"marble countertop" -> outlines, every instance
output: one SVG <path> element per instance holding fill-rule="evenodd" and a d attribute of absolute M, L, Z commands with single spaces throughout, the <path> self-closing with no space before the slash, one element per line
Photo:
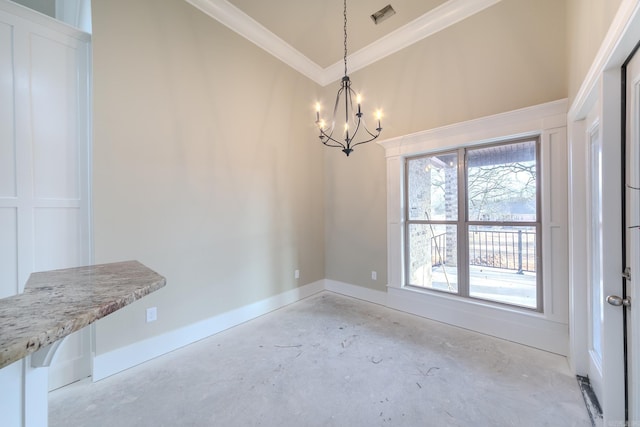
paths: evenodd
<path fill-rule="evenodd" d="M 122 262 L 43 272 L 33 273 L 28 280 L 23 293 L 0 300 L 0 369 L 70 334 L 164 286 L 166 279 L 137 261 Z"/>

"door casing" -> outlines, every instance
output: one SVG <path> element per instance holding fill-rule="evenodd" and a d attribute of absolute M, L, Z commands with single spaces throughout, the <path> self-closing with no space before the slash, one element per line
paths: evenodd
<path fill-rule="evenodd" d="M 599 52 L 592 65 L 568 113 L 570 185 L 569 241 L 570 255 L 570 326 L 571 347 L 570 364 L 577 375 L 587 375 L 589 368 L 589 346 L 588 313 L 589 305 L 587 289 L 588 277 L 584 263 L 587 256 L 588 242 L 586 236 L 590 227 L 587 209 L 588 145 L 585 140 L 586 118 L 590 110 L 598 105 L 601 133 L 604 144 L 604 162 L 603 171 L 605 191 L 602 203 L 606 216 L 603 220 L 608 226 L 603 232 L 604 238 L 603 278 L 605 283 L 616 287 L 615 295 L 622 292 L 622 242 L 622 219 L 620 171 L 621 167 L 621 66 L 640 38 L 640 3 L 636 0 L 623 1 Z M 601 392 L 604 422 L 621 422 L 625 419 L 624 390 L 624 373 L 622 357 L 622 350 L 610 350 L 611 354 L 603 362 L 603 376 L 605 383 Z M 604 349 L 623 348 L 622 309 L 605 304 Z M 638 420 L 638 414 L 632 410 L 631 420 Z"/>

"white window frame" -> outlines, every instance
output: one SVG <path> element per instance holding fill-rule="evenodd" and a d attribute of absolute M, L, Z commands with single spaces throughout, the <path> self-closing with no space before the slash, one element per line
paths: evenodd
<path fill-rule="evenodd" d="M 566 129 L 567 99 L 530 107 L 398 137 L 379 142 L 385 149 L 387 161 L 387 209 L 388 295 L 390 304 L 403 310 L 439 321 L 564 355 L 568 355 L 569 347 L 568 319 L 569 311 L 568 286 L 568 205 L 568 159 Z M 526 137 L 540 137 L 540 211 L 542 226 L 542 263 L 545 267 L 542 272 L 542 312 L 479 300 L 462 298 L 444 293 L 405 286 L 404 202 L 404 164 L 408 157 Z"/>
<path fill-rule="evenodd" d="M 455 154 L 457 161 L 457 186 L 456 197 L 458 212 L 456 219 L 449 219 L 445 222 L 456 227 L 456 252 L 458 256 L 456 263 L 457 279 L 457 291 L 448 292 L 449 295 L 455 295 L 461 298 L 471 298 L 497 304 L 504 304 L 512 307 L 543 312 L 542 265 L 540 254 L 542 246 L 540 204 L 541 197 L 539 172 L 540 168 L 540 140 L 539 136 L 501 140 L 491 144 L 472 145 L 457 149 L 404 157 L 405 163 L 405 172 L 409 161 L 427 156 L 437 156 L 441 154 Z M 536 206 L 536 221 L 509 221 L 503 222 L 495 220 L 489 221 L 473 220 L 469 219 L 469 202 L 468 189 L 469 167 L 467 161 L 467 155 L 470 150 L 501 146 L 506 146 L 524 142 L 535 142 L 536 184 L 535 196 Z M 477 225 L 494 226 L 525 226 L 535 229 L 536 243 L 536 274 L 535 278 L 536 286 L 536 307 L 531 307 L 470 295 L 471 280 L 469 258 L 469 241 L 468 237 L 470 228 Z M 406 224 L 404 228 L 405 248 L 404 262 L 405 266 L 405 286 L 432 291 L 446 292 L 410 284 L 407 277 L 409 273 L 410 245 L 408 239 L 409 233 L 408 229 L 411 224 L 444 224 L 444 221 L 435 221 L 420 219 L 410 219 L 408 203 L 405 203 L 405 216 L 404 220 Z M 408 183 L 409 175 L 405 173 L 403 187 L 405 200 L 409 196 Z"/>

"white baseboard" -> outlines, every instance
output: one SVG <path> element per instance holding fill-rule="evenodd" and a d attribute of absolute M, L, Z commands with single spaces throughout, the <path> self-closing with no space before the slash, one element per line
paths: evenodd
<path fill-rule="evenodd" d="M 462 301 L 458 298 L 424 293 L 407 289 L 400 289 L 389 287 L 387 293 L 332 280 L 325 280 L 325 289 L 337 293 L 375 303 L 393 309 L 484 334 L 566 356 L 568 352 L 569 334 L 568 325 L 546 319 L 540 313 L 530 313 L 507 308 L 498 307 L 474 301 Z"/>
<path fill-rule="evenodd" d="M 568 325 L 547 319 L 542 314 L 492 305 L 477 301 L 462 300 L 445 295 L 427 294 L 407 289 L 389 288 L 389 307 L 444 323 L 525 345 L 565 356 L 568 354 L 569 334 Z"/>
<path fill-rule="evenodd" d="M 167 353 L 210 336 L 315 294 L 324 290 L 324 280 L 320 280 L 257 302 L 213 317 L 161 335 L 157 336 L 96 356 L 93 361 L 93 381 L 97 381 Z"/>
<path fill-rule="evenodd" d="M 541 315 L 531 314 L 446 298 L 403 289 L 390 288 L 385 292 L 333 280 L 325 279 L 274 296 L 167 333 L 132 344 L 95 357 L 93 363 L 93 381 L 97 381 L 250 320 L 325 290 L 366 301 L 433 320 L 562 355 L 568 355 L 568 325 L 547 320 Z"/>
<path fill-rule="evenodd" d="M 323 282 L 325 283 L 324 289 L 333 292 L 370 302 L 384 306 L 388 306 L 387 300 L 389 295 L 386 292 L 374 290 L 360 286 L 350 284 L 343 282 L 327 279 Z"/>

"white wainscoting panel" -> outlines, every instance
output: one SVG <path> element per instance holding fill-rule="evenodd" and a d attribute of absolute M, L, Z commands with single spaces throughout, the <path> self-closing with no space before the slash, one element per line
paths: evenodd
<path fill-rule="evenodd" d="M 44 15 L 12 2 L 0 0 L 0 116 L 0 298 L 21 293 L 29 275 L 35 271 L 91 264 L 89 147 L 90 143 L 90 36 Z M 2 388 L 7 387 L 17 398 L 0 406 L 0 422 L 1 426 L 46 425 L 46 404 L 39 392 L 47 388 L 48 368 L 30 369 L 28 358 L 18 363 L 21 369 L 2 369 Z M 72 358 L 65 360 L 64 352 L 57 352 L 57 362 L 50 369 L 55 373 L 62 364 L 73 364 L 78 345 L 84 344 L 83 363 L 57 372 L 68 372 L 66 384 L 90 374 L 90 348 L 87 344 L 90 335 L 87 328 L 82 339 L 67 339 L 61 348 L 68 345 Z M 37 412 L 24 409 L 42 404 L 39 418 L 30 417 Z M 20 411 L 20 418 L 6 419 L 5 414 Z"/>
<path fill-rule="evenodd" d="M 24 426 L 23 417 L 23 407 L 24 385 L 23 380 L 24 360 L 20 360 L 10 365 L 0 369 L 0 402 L 0 412 L 3 427 Z"/>
<path fill-rule="evenodd" d="M 11 42 L 13 33 L 11 26 L 3 22 L 0 22 L 0 58 L 4 58 L 0 63 L 0 102 L 0 123 L 6 124 L 13 123 L 14 117 L 13 90 L 14 81 L 13 77 L 12 44 Z M 13 127 L 8 125 L 2 125 L 0 128 L 0 198 L 9 197 L 16 197 L 16 192 L 15 143 Z"/>
<path fill-rule="evenodd" d="M 36 198 L 75 200 L 80 200 L 80 144 L 85 139 L 79 138 L 78 109 L 80 83 L 76 73 L 70 73 L 69 70 L 79 70 L 79 59 L 77 43 L 64 43 L 34 34 L 30 34 L 30 70 L 32 135 L 34 171 L 34 194 Z"/>
<path fill-rule="evenodd" d="M 39 207 L 34 209 L 34 263 L 36 271 L 41 271 L 76 267 L 82 264 L 82 234 L 81 230 L 82 218 L 82 213 L 78 207 L 67 207 L 45 208 Z"/>
<path fill-rule="evenodd" d="M 17 208 L 13 207 L 4 208 L 0 206 L 0 230 L 2 230 L 0 241 L 0 284 L 0 298 L 12 296 L 18 293 L 18 275 L 17 264 L 18 260 L 17 245 Z"/>

